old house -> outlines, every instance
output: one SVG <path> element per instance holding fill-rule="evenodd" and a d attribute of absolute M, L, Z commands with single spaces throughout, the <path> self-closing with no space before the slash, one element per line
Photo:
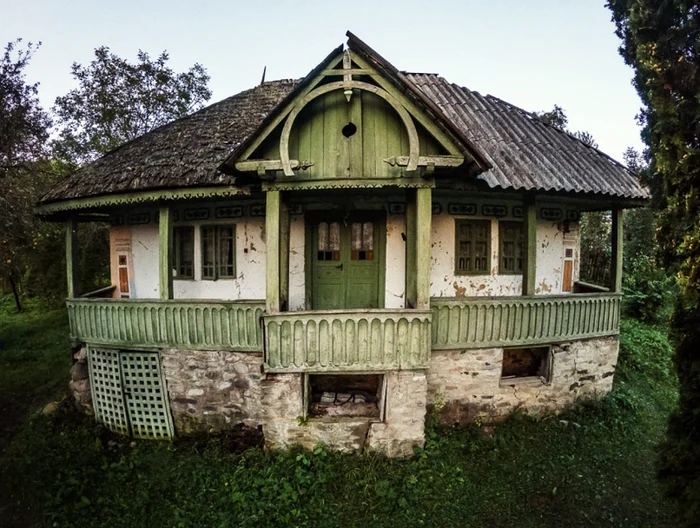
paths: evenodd
<path fill-rule="evenodd" d="M 622 259 L 622 208 L 638 205 L 649 194 L 628 170 L 608 156 L 507 102 L 454 85 L 438 75 L 401 72 L 351 33 L 347 45 L 335 49 L 303 79 L 267 82 L 150 132 L 86 166 L 45 196 L 38 209 L 46 218 L 66 222 L 70 327 L 80 368 L 74 368 L 72 385 L 76 398 L 111 429 L 138 437 L 161 438 L 197 431 L 218 431 L 241 423 L 262 428 L 268 447 L 324 442 L 339 449 L 373 448 L 398 457 L 423 443 L 425 410 L 432 406 L 448 422 L 501 418 L 518 407 L 530 412 L 554 412 L 579 399 L 605 395 L 611 388 L 617 358 Z M 77 221 L 110 221 L 112 287 L 95 294 L 78 290 L 73 259 Z M 610 210 L 613 224 L 611 284 L 593 286 L 579 282 L 579 220 L 583 211 Z"/>

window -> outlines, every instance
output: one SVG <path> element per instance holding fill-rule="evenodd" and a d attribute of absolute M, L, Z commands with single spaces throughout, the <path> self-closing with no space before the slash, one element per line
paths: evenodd
<path fill-rule="evenodd" d="M 202 263 L 202 279 L 207 280 L 214 280 L 224 278 L 235 278 L 235 226 L 230 225 L 226 226 L 202 226 L 201 231 Z"/>
<path fill-rule="evenodd" d="M 521 274 L 523 270 L 523 226 L 522 222 L 499 222 L 499 243 L 500 247 L 499 256 L 500 260 L 499 271 L 500 274 Z"/>
<path fill-rule="evenodd" d="M 374 249 L 373 242 L 374 224 L 371 222 L 367 222 L 363 223 L 352 223 L 352 260 L 374 260 Z"/>
<path fill-rule="evenodd" d="M 353 375 L 340 375 L 308 374 L 307 397 L 307 416 L 314 418 L 321 417 L 328 419 L 348 417 L 381 420 L 384 378 L 379 374 Z"/>
<path fill-rule="evenodd" d="M 194 228 L 191 226 L 174 227 L 174 278 L 179 279 L 194 279 Z"/>
<path fill-rule="evenodd" d="M 490 256 L 491 220 L 456 220 L 456 259 L 455 274 L 490 274 Z"/>
<path fill-rule="evenodd" d="M 318 226 L 318 237 L 317 260 L 322 261 L 336 261 L 340 260 L 340 224 L 337 222 L 327 223 L 322 221 Z"/>
<path fill-rule="evenodd" d="M 548 382 L 551 370 L 550 365 L 550 346 L 543 347 L 507 348 L 503 350 L 502 372 L 501 381 L 517 378 L 540 378 L 543 382 Z"/>

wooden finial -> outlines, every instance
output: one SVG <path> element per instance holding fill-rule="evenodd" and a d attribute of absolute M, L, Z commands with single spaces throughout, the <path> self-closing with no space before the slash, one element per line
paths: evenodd
<path fill-rule="evenodd" d="M 263 72 L 261 82 L 260 84 L 262 85 L 265 81 L 266 71 L 266 67 L 265 65 Z"/>

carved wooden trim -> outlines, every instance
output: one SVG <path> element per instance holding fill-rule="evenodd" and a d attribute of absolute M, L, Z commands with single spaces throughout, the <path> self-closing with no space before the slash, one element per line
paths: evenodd
<path fill-rule="evenodd" d="M 290 177 L 294 176 L 289 153 L 289 140 L 294 121 L 303 108 L 310 102 L 318 97 L 337 90 L 358 89 L 373 93 L 386 101 L 399 115 L 406 128 L 409 140 L 409 156 L 406 171 L 417 171 L 419 156 L 419 144 L 418 133 L 411 117 L 407 110 L 388 92 L 382 88 L 365 82 L 353 80 L 345 80 L 327 84 L 313 90 L 300 99 L 285 121 L 280 140 L 280 154 L 284 175 Z"/>

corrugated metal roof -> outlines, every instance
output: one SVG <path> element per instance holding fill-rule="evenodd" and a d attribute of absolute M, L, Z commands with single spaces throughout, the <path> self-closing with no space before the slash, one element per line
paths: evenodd
<path fill-rule="evenodd" d="M 612 158 L 563 131 L 544 123 L 534 115 L 492 96 L 483 96 L 477 92 L 452 84 L 438 75 L 410 73 L 405 76 L 440 107 L 443 112 L 476 146 L 491 164 L 492 168 L 479 175 L 492 188 L 594 193 L 627 198 L 649 198 L 649 192 L 638 180 L 637 176 Z"/>

